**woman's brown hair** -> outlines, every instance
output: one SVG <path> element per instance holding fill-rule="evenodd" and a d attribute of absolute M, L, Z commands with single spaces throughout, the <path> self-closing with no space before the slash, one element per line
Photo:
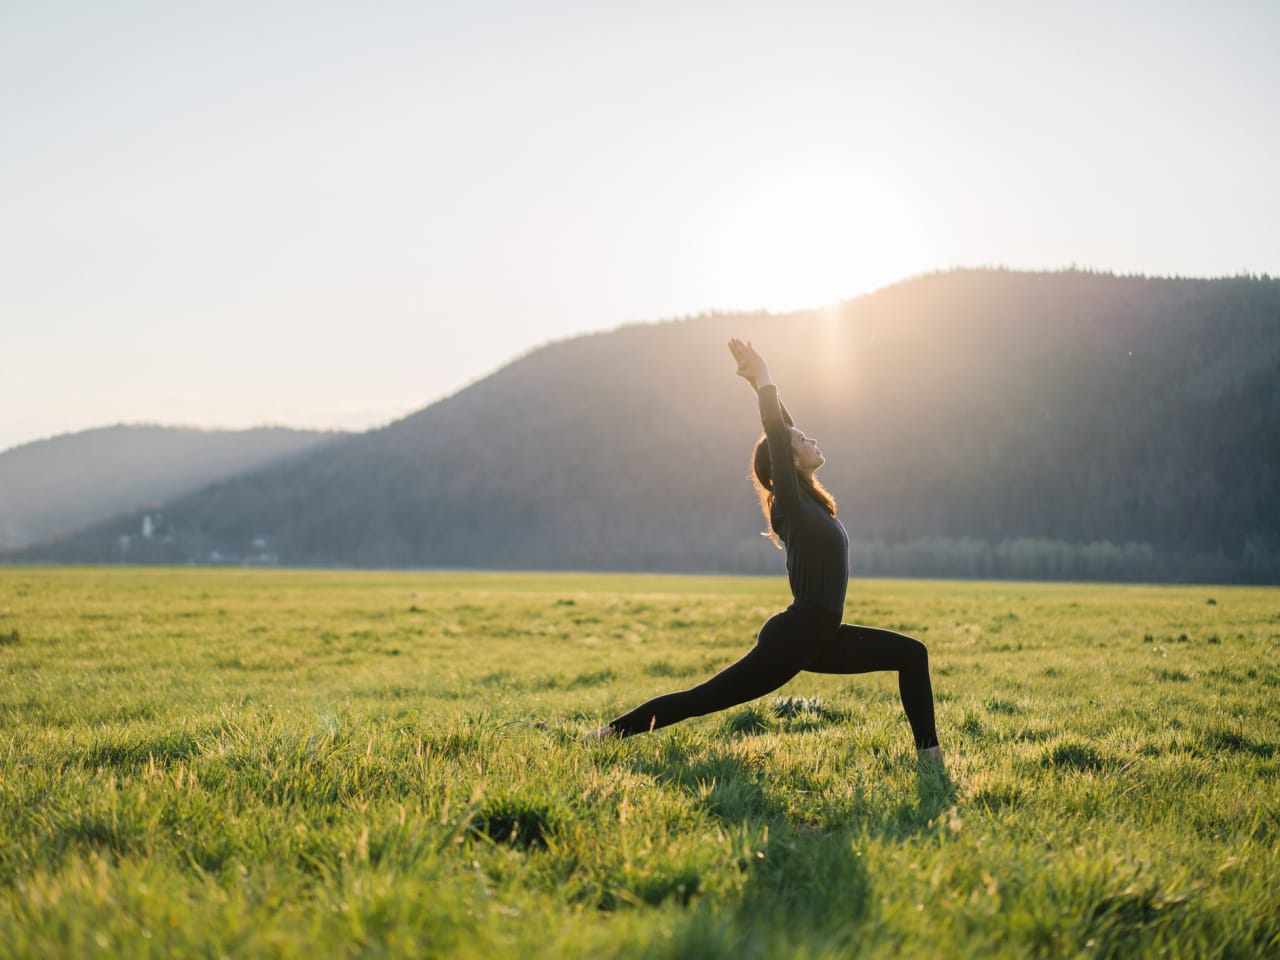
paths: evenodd
<path fill-rule="evenodd" d="M 751 476 L 759 498 L 762 512 L 766 521 L 767 529 L 761 535 L 770 539 L 777 547 L 781 548 L 781 543 L 772 527 L 771 510 L 775 498 L 773 490 L 772 469 L 766 436 L 762 436 L 758 441 L 753 451 L 751 467 Z M 838 515 L 836 501 L 830 493 L 812 474 L 806 475 L 797 472 L 797 479 L 800 487 L 826 510 L 833 519 Z"/>

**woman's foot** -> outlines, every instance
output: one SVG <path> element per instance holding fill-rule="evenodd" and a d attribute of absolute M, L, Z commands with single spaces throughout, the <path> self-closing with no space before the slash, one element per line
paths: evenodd
<path fill-rule="evenodd" d="M 918 750 L 917 772 L 922 784 L 927 783 L 949 789 L 952 785 L 951 775 L 947 768 L 944 756 L 939 745 Z"/>
<path fill-rule="evenodd" d="M 621 736 L 620 732 L 610 725 L 606 725 L 584 735 L 580 741 L 583 745 L 606 740 L 619 739 Z"/>
<path fill-rule="evenodd" d="M 940 767 L 945 768 L 945 759 L 942 751 L 939 745 L 934 746 L 918 750 L 918 759 L 921 764 L 935 764 Z"/>

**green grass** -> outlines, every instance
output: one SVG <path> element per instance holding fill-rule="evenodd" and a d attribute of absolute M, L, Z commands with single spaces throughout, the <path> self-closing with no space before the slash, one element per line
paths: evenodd
<path fill-rule="evenodd" d="M 0 568 L 0 956 L 537 957 L 1255 956 L 1280 954 L 1280 589 L 872 581 L 851 583 L 846 620 L 903 630 L 928 643 L 951 784 L 918 772 L 893 676 L 800 676 L 775 696 L 650 735 L 584 749 L 577 736 L 649 696 L 695 683 L 744 652 L 762 621 L 788 601 L 782 579 L 191 570 Z"/>

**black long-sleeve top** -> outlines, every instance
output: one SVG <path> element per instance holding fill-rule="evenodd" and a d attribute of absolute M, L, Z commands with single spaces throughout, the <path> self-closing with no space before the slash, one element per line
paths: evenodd
<path fill-rule="evenodd" d="M 815 605 L 842 618 L 848 579 L 848 537 L 843 525 L 801 486 L 795 465 L 789 425 L 791 419 L 780 401 L 776 386 L 770 385 L 758 390 L 758 401 L 770 458 L 774 498 L 770 518 L 771 526 L 786 548 L 786 563 L 792 595 L 797 601 Z"/>

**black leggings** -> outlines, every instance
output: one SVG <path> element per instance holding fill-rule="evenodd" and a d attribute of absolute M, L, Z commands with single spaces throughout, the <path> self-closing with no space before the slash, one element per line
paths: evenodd
<path fill-rule="evenodd" d="M 780 687 L 801 671 L 834 674 L 854 674 L 889 670 L 898 672 L 900 697 L 918 749 L 938 745 L 927 650 L 919 640 L 887 630 L 839 623 L 837 616 L 817 608 L 795 604 L 770 618 L 760 630 L 756 646 L 743 657 L 697 687 L 657 697 L 610 722 L 609 726 L 625 736 L 664 727 L 688 718 L 714 712 L 757 698 Z"/>

